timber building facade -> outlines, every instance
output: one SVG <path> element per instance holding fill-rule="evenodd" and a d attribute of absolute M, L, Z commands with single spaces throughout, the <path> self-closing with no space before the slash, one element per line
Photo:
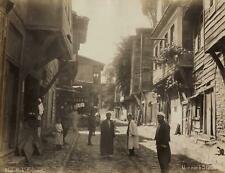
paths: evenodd
<path fill-rule="evenodd" d="M 86 17 L 81 17 L 72 12 L 72 2 L 68 0 L 63 1 L 59 0 L 52 1 L 48 0 L 16 0 L 12 2 L 9 0 L 0 0 L 0 42 L 1 46 L 0 51 L 1 66 L 0 79 L 1 114 L 0 115 L 0 155 L 15 151 L 20 155 L 23 149 L 28 160 L 34 151 L 33 144 L 36 144 L 39 149 L 38 139 L 33 141 L 31 138 L 27 138 L 35 125 L 33 120 L 32 115 L 37 113 L 37 100 L 41 98 L 44 106 L 44 113 L 42 117 L 41 124 L 42 130 L 47 129 L 54 125 L 56 113 L 57 96 L 56 84 L 65 79 L 63 75 L 69 77 L 66 82 L 61 82 L 71 88 L 76 75 L 77 65 L 77 57 L 80 44 L 84 43 L 86 39 L 86 35 L 88 20 Z"/>
<path fill-rule="evenodd" d="M 160 0 L 156 3 L 152 1 L 152 3 L 156 7 L 149 10 L 155 10 L 156 16 L 149 16 L 156 21 L 151 37 L 159 39 L 154 42 L 154 51 L 153 78 L 153 91 L 157 96 L 154 108 L 158 111 L 162 111 L 166 113 L 166 118 L 172 128 L 172 133 L 176 132 L 178 125 L 180 128 L 180 132 L 185 135 L 196 136 L 200 140 L 207 142 L 215 140 L 225 141 L 225 103 L 224 94 L 225 90 L 224 79 L 224 60 L 225 16 L 224 12 L 225 4 L 223 0 L 193 0 L 183 3 Z"/>

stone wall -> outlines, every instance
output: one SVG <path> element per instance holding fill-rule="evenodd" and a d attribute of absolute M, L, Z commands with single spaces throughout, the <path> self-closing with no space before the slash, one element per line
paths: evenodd
<path fill-rule="evenodd" d="M 218 68 L 217 67 L 216 74 L 216 88 L 215 86 L 216 94 L 216 134 L 217 138 L 222 141 L 225 142 L 225 81 L 224 81 L 220 72 Z M 222 58 L 221 59 L 222 61 Z"/>

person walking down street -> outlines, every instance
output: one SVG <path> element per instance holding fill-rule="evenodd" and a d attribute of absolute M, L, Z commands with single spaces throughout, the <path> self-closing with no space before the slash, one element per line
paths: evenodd
<path fill-rule="evenodd" d="M 95 113 L 96 121 L 96 126 L 99 126 L 100 124 L 101 117 L 99 112 L 98 111 Z"/>
<path fill-rule="evenodd" d="M 127 143 L 128 147 L 127 145 L 129 152 L 129 156 L 134 156 L 135 154 L 134 150 L 139 148 L 139 138 L 138 133 L 137 126 L 134 120 L 133 121 L 133 117 L 132 114 L 128 114 L 127 118 L 128 120 L 127 136 Z"/>
<path fill-rule="evenodd" d="M 100 152 L 102 156 L 111 156 L 113 153 L 113 145 L 115 134 L 115 129 L 114 123 L 111 119 L 111 114 L 112 113 L 108 112 L 106 114 L 106 119 L 103 121 L 102 122 L 100 127 L 101 129 L 100 147 Z"/>
<path fill-rule="evenodd" d="M 56 134 L 55 136 L 55 140 L 56 150 L 60 150 L 62 149 L 63 141 L 63 129 L 60 118 L 58 118 L 56 119 L 55 130 Z"/>
<path fill-rule="evenodd" d="M 41 98 L 39 98 L 38 101 L 38 118 L 37 116 L 38 122 L 38 127 L 39 125 L 38 130 L 38 136 L 40 139 L 41 135 L 41 121 L 44 111 L 44 106 Z"/>
<path fill-rule="evenodd" d="M 96 124 L 96 120 L 95 116 L 92 112 L 89 114 L 88 121 L 88 129 L 89 133 L 88 138 L 88 145 L 93 145 L 91 141 L 91 139 L 93 135 L 95 132 Z"/>
<path fill-rule="evenodd" d="M 80 114 L 78 108 L 77 107 L 73 107 L 73 110 L 71 114 L 73 115 L 71 115 L 72 121 L 72 129 L 75 135 L 76 134 L 78 133 L 78 123 L 80 118 Z"/>
<path fill-rule="evenodd" d="M 171 152 L 169 143 L 170 141 L 170 127 L 168 123 L 164 121 L 165 117 L 165 114 L 162 112 L 158 112 L 157 117 L 158 123 L 159 123 L 157 128 L 155 136 L 157 152 L 158 159 L 161 170 L 161 173 L 164 173 L 169 171 L 169 165 L 171 158 Z"/>

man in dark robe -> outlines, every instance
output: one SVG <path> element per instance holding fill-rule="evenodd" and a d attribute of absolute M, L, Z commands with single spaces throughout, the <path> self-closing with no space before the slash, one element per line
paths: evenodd
<path fill-rule="evenodd" d="M 100 152 L 102 156 L 109 156 L 113 154 L 113 143 L 115 135 L 114 126 L 114 124 L 112 120 L 111 119 L 111 113 L 109 112 L 106 113 L 106 118 L 101 124 L 101 131 L 100 148 Z"/>
<path fill-rule="evenodd" d="M 157 115 L 158 123 L 159 123 L 157 128 L 155 136 L 157 151 L 158 158 L 161 170 L 162 173 L 168 172 L 169 168 L 169 164 L 171 159 L 171 152 L 169 143 L 170 139 L 170 127 L 166 121 L 165 123 L 164 117 L 165 119 L 165 114 L 161 112 L 160 111 Z"/>
<path fill-rule="evenodd" d="M 92 143 L 91 139 L 94 134 L 96 127 L 96 121 L 95 116 L 93 111 L 91 111 L 90 115 L 89 113 L 88 122 L 88 129 L 89 133 L 88 138 L 88 145 L 92 145 Z"/>

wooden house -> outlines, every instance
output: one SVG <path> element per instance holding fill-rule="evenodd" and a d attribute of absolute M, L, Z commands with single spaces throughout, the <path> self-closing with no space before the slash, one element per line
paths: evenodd
<path fill-rule="evenodd" d="M 157 96 L 157 102 L 154 102 L 151 106 L 156 110 L 153 112 L 162 111 L 167 115 L 166 119 L 170 124 L 172 129 L 172 133 L 174 133 L 178 124 L 180 127 L 184 126 L 183 122 L 183 118 L 185 114 L 183 114 L 183 105 L 186 101 L 188 96 L 191 95 L 192 83 L 192 76 L 193 60 L 192 47 L 188 43 L 190 36 L 186 21 L 184 19 L 185 9 L 186 11 L 185 4 L 182 5 L 178 2 L 173 2 L 161 1 L 161 3 L 158 2 L 158 6 L 163 6 L 157 8 L 158 13 L 162 13 L 161 17 L 159 21 L 156 25 L 154 29 L 152 34 L 152 38 L 155 39 L 154 44 L 154 54 L 153 77 L 153 90 Z"/>
<path fill-rule="evenodd" d="M 225 120 L 224 107 L 225 109 L 224 98 L 225 91 L 224 82 L 224 56 L 225 48 L 224 50 L 225 26 L 224 24 L 225 20 L 225 15 L 224 11 L 225 7 L 225 2 L 222 0 L 206 0 L 202 1 L 198 1 L 201 3 L 201 9 L 198 10 L 199 17 L 197 25 L 197 29 L 195 33 L 194 42 L 195 43 L 194 50 L 195 54 L 194 59 L 194 69 L 193 73 L 194 85 L 194 91 L 193 95 L 190 99 L 190 103 L 191 105 L 189 110 L 188 119 L 190 119 L 189 124 L 188 123 L 190 133 L 194 134 L 198 134 L 199 138 L 205 141 L 208 141 L 212 139 L 218 139 L 224 141 L 225 139 L 225 128 L 224 124 Z"/>

